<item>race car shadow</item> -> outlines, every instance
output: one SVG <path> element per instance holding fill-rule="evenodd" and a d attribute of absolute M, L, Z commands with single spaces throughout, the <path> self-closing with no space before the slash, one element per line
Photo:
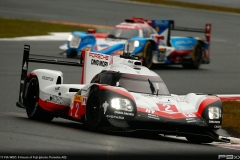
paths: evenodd
<path fill-rule="evenodd" d="M 117 132 L 102 130 L 96 130 L 94 131 L 90 130 L 84 125 L 80 123 L 66 120 L 61 120 L 63 119 L 58 120 L 54 120 L 50 122 L 45 122 L 29 120 L 27 117 L 14 117 L 19 121 L 24 121 L 25 123 L 30 121 L 35 123 L 44 124 L 55 126 L 65 129 L 70 129 L 74 131 L 80 131 L 82 132 L 94 134 L 94 133 L 99 134 L 107 135 L 112 136 L 125 137 L 139 139 L 143 139 L 161 141 L 173 142 L 182 143 L 189 143 L 184 137 L 178 138 L 180 137 L 170 136 L 166 136 L 158 134 L 154 132 L 141 131 L 127 132 Z M 211 145 L 209 144 L 199 144 L 202 145 Z"/>

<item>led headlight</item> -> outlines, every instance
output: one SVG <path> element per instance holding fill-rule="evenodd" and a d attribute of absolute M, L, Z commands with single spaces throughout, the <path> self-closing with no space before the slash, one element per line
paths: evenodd
<path fill-rule="evenodd" d="M 111 101 L 111 107 L 116 109 L 119 110 L 129 111 L 133 111 L 133 107 L 131 103 L 128 99 L 117 98 L 113 98 Z"/>
<path fill-rule="evenodd" d="M 139 47 L 139 41 L 134 41 L 134 47 Z"/>
<path fill-rule="evenodd" d="M 217 119 L 221 118 L 221 109 L 217 107 L 209 107 L 208 111 L 209 119 Z"/>
<path fill-rule="evenodd" d="M 69 46 L 72 48 L 78 48 L 79 45 L 81 41 L 81 38 L 77 36 L 71 35 L 68 37 Z"/>
<path fill-rule="evenodd" d="M 125 45 L 124 51 L 127 53 L 132 53 L 135 49 L 135 48 L 139 46 L 139 41 L 128 41 Z"/>

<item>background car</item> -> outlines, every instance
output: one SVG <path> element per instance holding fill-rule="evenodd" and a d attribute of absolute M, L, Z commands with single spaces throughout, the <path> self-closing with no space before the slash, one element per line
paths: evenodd
<path fill-rule="evenodd" d="M 67 57 L 74 57 L 81 54 L 82 50 L 97 52 L 110 55 L 122 55 L 124 51 L 135 55 L 140 57 L 140 59 L 144 65 L 150 68 L 155 64 L 181 64 L 185 68 L 199 68 L 201 64 L 210 64 L 210 54 L 209 50 L 210 42 L 211 24 L 206 24 L 205 29 L 192 28 L 182 27 L 175 27 L 173 20 L 151 20 L 140 18 L 133 18 L 131 19 L 126 19 L 125 22 L 116 25 L 114 29 L 108 34 L 104 33 L 97 33 L 96 34 L 94 30 L 90 30 L 89 33 L 74 31 L 69 37 L 68 42 L 64 45 L 59 47 L 66 51 Z M 197 37 L 184 37 L 180 36 L 174 37 L 171 36 L 171 30 L 192 32 L 205 33 L 206 40 L 202 40 L 201 38 Z"/>

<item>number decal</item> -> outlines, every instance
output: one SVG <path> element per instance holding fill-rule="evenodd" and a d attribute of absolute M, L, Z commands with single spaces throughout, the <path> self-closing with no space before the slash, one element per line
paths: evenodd
<path fill-rule="evenodd" d="M 75 116 L 74 114 L 75 118 L 78 118 L 78 113 L 79 107 L 79 103 L 76 103 L 76 107 Z"/>
<path fill-rule="evenodd" d="M 158 107 L 160 111 L 169 112 L 179 112 L 177 109 L 175 105 L 171 104 L 157 104 Z"/>

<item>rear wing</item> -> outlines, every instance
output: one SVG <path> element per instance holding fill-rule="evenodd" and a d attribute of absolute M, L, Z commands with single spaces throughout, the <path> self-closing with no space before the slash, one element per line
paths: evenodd
<path fill-rule="evenodd" d="M 207 42 L 210 43 L 211 35 L 211 29 L 212 27 L 210 23 L 205 24 L 205 28 L 197 28 L 181 27 L 175 26 L 175 24 L 173 20 L 152 20 L 152 22 L 151 26 L 157 31 L 159 35 L 163 35 L 165 38 L 165 45 L 166 43 L 169 47 L 170 45 L 170 40 L 171 30 L 180 31 L 189 32 L 204 33 Z"/>
<path fill-rule="evenodd" d="M 17 103 L 17 107 L 18 106 L 22 108 L 26 108 L 22 105 L 22 99 L 24 86 L 25 84 L 25 79 L 27 78 L 29 63 L 30 62 L 40 63 L 51 64 L 61 65 L 74 66 L 82 67 L 83 65 L 83 60 L 81 59 L 78 60 L 74 59 L 67 59 L 61 60 L 60 61 L 61 57 L 48 56 L 38 55 L 31 55 L 30 52 L 30 45 L 24 45 L 24 49 L 22 63 L 21 69 L 22 68 L 21 72 L 20 87 L 19 95 L 19 99 Z"/>
<path fill-rule="evenodd" d="M 163 42 L 167 45 L 170 46 L 170 35 L 171 35 L 170 31 L 172 30 L 189 32 L 193 32 L 204 33 L 206 38 L 206 40 L 209 44 L 210 43 L 211 33 L 211 27 L 212 27 L 210 23 L 207 23 L 205 26 L 205 28 L 195 28 L 181 27 L 175 26 L 174 20 L 154 20 L 141 18 L 137 17 L 133 17 L 133 18 L 124 20 L 127 22 L 134 23 L 146 23 L 156 30 L 158 34 L 164 36 L 165 38 Z"/>

